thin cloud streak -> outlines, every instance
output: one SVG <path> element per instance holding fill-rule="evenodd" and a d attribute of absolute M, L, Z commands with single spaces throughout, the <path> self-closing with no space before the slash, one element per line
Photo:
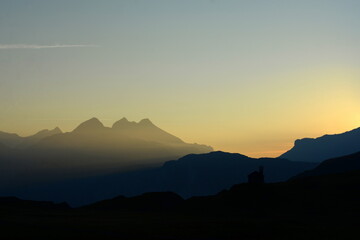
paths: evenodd
<path fill-rule="evenodd" d="M 37 121 L 84 121 L 87 119 L 81 118 L 32 118 L 34 119 L 30 119 L 28 120 Z M 107 120 L 105 121 L 110 120 L 115 121 L 115 119 L 103 118 L 97 118 L 100 120 Z"/>
<path fill-rule="evenodd" d="M 61 44 L 47 45 L 43 45 L 25 44 L 0 44 L 0 49 L 41 49 L 60 48 L 80 48 L 95 47 L 99 47 L 98 45 L 82 44 Z"/>

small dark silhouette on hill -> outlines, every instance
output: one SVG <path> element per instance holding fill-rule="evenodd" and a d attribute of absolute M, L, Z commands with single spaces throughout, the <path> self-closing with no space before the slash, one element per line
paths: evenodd
<path fill-rule="evenodd" d="M 260 184 L 264 183 L 264 175 L 263 171 L 264 167 L 262 166 L 260 166 L 259 169 L 259 171 L 255 171 L 249 174 L 248 177 L 248 183 L 255 184 Z"/>

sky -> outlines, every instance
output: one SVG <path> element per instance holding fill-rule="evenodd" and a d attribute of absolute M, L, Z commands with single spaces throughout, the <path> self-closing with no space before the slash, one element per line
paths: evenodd
<path fill-rule="evenodd" d="M 123 117 L 133 121 L 149 118 L 154 124 L 188 142 L 210 145 L 216 150 L 242 153 L 253 157 L 278 156 L 292 147 L 295 139 L 344 132 L 360 126 L 360 0 L 304 0 L 300 1 L 284 0 L 221 0 L 146 0 L 142 1 L 44 0 L 0 0 L 0 130 L 26 136 L 45 128 L 50 129 L 58 126 L 64 131 L 72 131 L 79 123 L 96 116 L 108 127 Z"/>

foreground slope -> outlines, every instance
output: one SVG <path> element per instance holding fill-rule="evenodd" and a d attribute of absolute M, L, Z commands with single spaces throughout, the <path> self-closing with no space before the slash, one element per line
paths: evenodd
<path fill-rule="evenodd" d="M 338 174 L 310 177 L 288 182 L 267 184 L 240 184 L 233 187 L 216 195 L 192 198 L 185 201 L 175 194 L 169 193 L 149 193 L 139 196 L 128 198 L 121 196 L 77 209 L 68 209 L 65 204 L 59 206 L 16 200 L 7 198 L 7 202 L 12 201 L 11 206 L 2 203 L 0 198 L 0 216 L 2 236 L 10 238 L 63 239 L 67 238 L 96 239 L 186 239 L 191 240 L 220 239 L 269 240 L 267 239 L 286 240 L 321 239 L 332 240 L 357 239 L 360 214 L 360 171 L 355 171 Z"/>
<path fill-rule="evenodd" d="M 359 152 L 345 156 L 330 159 L 326 160 L 321 163 L 315 168 L 311 170 L 306 171 L 296 176 L 294 179 L 301 178 L 308 176 L 314 176 L 330 174 L 342 173 L 344 172 L 360 170 L 360 152 Z"/>

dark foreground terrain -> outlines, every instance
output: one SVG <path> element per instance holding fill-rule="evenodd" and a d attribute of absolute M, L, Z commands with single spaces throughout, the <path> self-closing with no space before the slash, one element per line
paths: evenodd
<path fill-rule="evenodd" d="M 229 190 L 213 196 L 192 198 L 186 201 L 174 193 L 150 193 L 131 198 L 120 197 L 100 202 L 80 208 L 72 209 L 65 204 L 54 204 L 47 202 L 39 202 L 25 201 L 13 198 L 0 198 L 0 226 L 1 236 L 7 239 L 63 239 L 67 238 L 96 239 L 318 239 L 359 239 L 360 213 L 360 171 L 354 171 L 340 174 L 310 177 L 298 179 L 283 183 L 265 184 L 244 184 L 236 185 Z"/>

